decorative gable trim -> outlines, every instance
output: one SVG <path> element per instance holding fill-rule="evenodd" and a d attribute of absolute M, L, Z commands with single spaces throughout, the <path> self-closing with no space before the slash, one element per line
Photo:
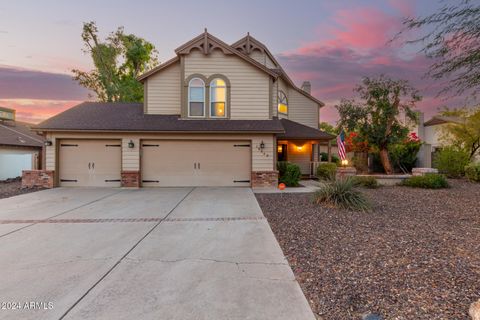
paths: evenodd
<path fill-rule="evenodd" d="M 206 28 L 204 33 L 196 37 L 190 41 L 179 47 L 175 51 L 177 55 L 186 55 L 190 53 L 194 49 L 200 50 L 203 54 L 207 55 L 211 53 L 213 50 L 217 49 L 221 50 L 224 54 L 229 55 L 234 55 L 240 58 L 268 74 L 276 79 L 279 75 L 262 64 L 235 49 L 207 32 Z"/>

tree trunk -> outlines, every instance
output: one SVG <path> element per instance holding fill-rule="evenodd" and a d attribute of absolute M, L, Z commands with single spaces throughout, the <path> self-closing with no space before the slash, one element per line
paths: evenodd
<path fill-rule="evenodd" d="M 393 174 L 393 169 L 389 158 L 388 151 L 387 149 L 382 148 L 379 153 L 381 162 L 386 173 L 387 174 Z"/>

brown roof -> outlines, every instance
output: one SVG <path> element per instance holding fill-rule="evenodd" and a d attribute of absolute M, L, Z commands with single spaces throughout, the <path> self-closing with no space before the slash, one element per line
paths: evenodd
<path fill-rule="evenodd" d="M 464 122 L 464 120 L 463 119 L 459 117 L 447 116 L 442 116 L 438 115 L 433 117 L 429 120 L 424 123 L 424 126 L 430 126 L 443 124 L 448 123 L 455 123 L 460 124 Z"/>
<path fill-rule="evenodd" d="M 42 147 L 44 141 L 43 137 L 34 132 L 30 129 L 33 124 L 23 122 L 15 121 L 5 121 L 0 123 L 0 145 L 18 146 L 35 147 Z"/>
<path fill-rule="evenodd" d="M 278 119 L 270 120 L 198 120 L 182 119 L 177 115 L 158 115 L 144 114 L 142 103 L 114 103 L 84 102 L 53 117 L 37 125 L 34 129 L 41 131 L 73 131 L 77 130 L 86 131 L 129 131 L 152 132 L 260 132 L 276 133 L 284 131 L 281 123 Z"/>
<path fill-rule="evenodd" d="M 335 138 L 335 136 L 320 130 L 312 128 L 308 126 L 286 119 L 280 119 L 281 123 L 285 131 L 286 132 L 277 134 L 277 139 L 302 139 L 323 140 L 330 140 Z"/>

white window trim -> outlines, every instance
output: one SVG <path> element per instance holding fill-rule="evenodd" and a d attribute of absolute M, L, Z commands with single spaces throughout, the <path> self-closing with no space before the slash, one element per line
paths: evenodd
<path fill-rule="evenodd" d="M 227 107 L 228 109 L 227 101 L 228 91 L 227 93 L 228 88 L 225 81 L 223 79 L 219 78 L 216 78 L 212 80 L 209 85 L 209 99 L 210 97 L 209 106 L 209 113 L 211 118 L 227 118 Z M 212 107 L 212 102 L 222 102 L 220 101 L 212 101 L 212 88 L 224 88 L 225 90 L 225 101 L 223 101 L 224 103 L 224 116 L 212 116 L 212 110 L 211 105 Z M 218 86 L 212 87 L 212 83 L 218 79 L 219 79 L 223 81 L 224 82 L 224 86 Z"/>
<path fill-rule="evenodd" d="M 188 97 L 188 106 L 187 104 L 188 112 L 188 117 L 191 118 L 205 118 L 206 116 L 206 97 L 205 82 L 200 78 L 192 78 L 189 82 L 188 89 L 188 93 L 187 91 Z M 190 94 L 191 82 L 194 80 L 198 80 L 202 81 L 203 85 L 203 116 L 194 116 L 190 115 L 190 102 L 191 104 L 190 98 Z M 200 102 L 198 101 L 192 101 L 195 102 Z M 198 88 L 200 87 L 196 87 L 194 88 Z"/>

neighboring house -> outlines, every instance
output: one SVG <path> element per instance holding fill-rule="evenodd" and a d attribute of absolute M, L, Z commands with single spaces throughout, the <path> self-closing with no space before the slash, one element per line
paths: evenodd
<path fill-rule="evenodd" d="M 144 86 L 144 103 L 101 103 L 85 102 L 43 122 L 35 128 L 47 136 L 46 168 L 54 179 L 54 184 L 63 186 L 274 186 L 279 182 L 275 162 L 286 160 L 299 164 L 304 174 L 310 174 L 312 163 L 318 161 L 318 144 L 326 144 L 334 137 L 319 130 L 319 110 L 324 104 L 310 94 L 310 84 L 306 81 L 300 89 L 295 85 L 265 46 L 248 35 L 230 46 L 210 34 L 205 32 L 175 50 L 176 56 L 139 77 Z"/>
<path fill-rule="evenodd" d="M 435 155 L 442 146 L 441 138 L 442 134 L 442 128 L 449 123 L 462 123 L 462 118 L 446 116 L 436 115 L 431 118 L 431 119 L 425 122 L 423 113 L 419 113 L 419 123 L 414 131 L 415 131 L 420 139 L 424 143 L 419 151 L 417 165 L 420 167 L 432 167 Z"/>
<path fill-rule="evenodd" d="M 43 145 L 43 137 L 30 130 L 31 124 L 20 122 L 15 120 L 15 110 L 6 108 L 0 107 L 0 180 L 5 180 L 10 178 L 14 178 L 22 176 L 22 170 L 40 169 L 41 153 Z"/>

